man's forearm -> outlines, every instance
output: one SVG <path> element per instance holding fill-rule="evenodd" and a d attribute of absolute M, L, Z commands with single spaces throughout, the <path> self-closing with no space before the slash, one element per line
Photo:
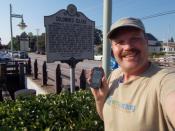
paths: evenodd
<path fill-rule="evenodd" d="M 101 119 L 103 120 L 103 113 L 104 101 L 96 101 L 96 109 Z"/>

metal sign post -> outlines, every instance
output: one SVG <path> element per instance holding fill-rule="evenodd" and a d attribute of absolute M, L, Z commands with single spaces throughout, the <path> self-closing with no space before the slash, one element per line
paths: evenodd
<path fill-rule="evenodd" d="M 70 90 L 72 94 L 75 90 L 75 67 L 72 66 L 70 69 Z"/>
<path fill-rule="evenodd" d="M 69 59 L 71 60 L 65 60 L 60 62 L 65 63 L 67 63 L 70 67 L 70 90 L 72 94 L 75 90 L 75 68 L 77 63 L 83 60 L 76 60 L 76 59 L 72 57 L 72 58 Z"/>

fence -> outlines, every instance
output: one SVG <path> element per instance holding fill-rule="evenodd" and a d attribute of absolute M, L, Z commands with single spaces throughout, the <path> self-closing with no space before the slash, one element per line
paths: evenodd
<path fill-rule="evenodd" d="M 9 97 L 12 99 L 15 99 L 15 92 L 25 89 L 25 76 L 28 75 L 32 75 L 32 65 L 30 57 L 26 62 L 26 60 L 24 61 L 11 61 L 3 63 L 0 63 L 0 99 L 2 102 L 4 98 L 5 99 Z M 55 77 L 56 78 L 52 79 L 55 83 L 56 92 L 55 93 L 59 94 L 64 88 L 64 87 L 63 83 L 64 79 L 69 79 L 69 76 L 67 76 L 61 72 L 60 64 L 58 64 L 56 69 L 55 70 Z M 48 79 L 50 79 L 50 76 L 48 75 L 47 66 L 46 62 L 44 60 L 42 67 L 42 73 L 41 71 L 42 79 L 42 84 L 43 86 L 47 86 L 48 82 Z M 86 71 L 83 69 L 80 74 L 80 77 L 75 79 L 79 79 L 79 84 L 80 85 L 76 86 L 76 90 L 83 89 L 83 90 L 86 89 Z M 38 69 L 38 63 L 36 58 L 33 64 L 33 79 L 38 79 L 39 70 Z"/>
<path fill-rule="evenodd" d="M 2 63 L 0 63 L 0 100 L 6 99 L 8 97 L 12 98 L 10 99 L 15 99 L 15 97 L 14 95 L 16 91 L 23 89 L 25 89 L 25 75 L 30 75 L 31 73 L 30 59 L 27 61 L 10 61 Z"/>
<path fill-rule="evenodd" d="M 56 93 L 59 94 L 65 86 L 63 85 L 63 81 L 66 79 L 70 79 L 70 77 L 69 76 L 62 73 L 60 66 L 60 65 L 59 63 L 54 71 L 49 70 L 49 72 L 53 72 L 52 73 L 48 73 L 48 69 L 45 60 L 42 65 L 39 65 L 40 66 L 43 68 L 40 70 L 39 71 L 38 63 L 37 59 L 35 59 L 33 63 L 33 71 L 32 69 L 33 75 L 33 79 L 37 80 L 40 73 L 41 75 L 42 81 L 42 85 L 40 86 L 46 86 L 48 85 L 48 81 L 49 79 L 53 81 L 54 82 L 55 82 Z M 80 80 L 78 80 L 80 85 L 76 86 L 76 90 L 83 89 L 83 90 L 86 89 L 86 71 L 83 69 L 80 74 L 80 77 L 78 78 L 79 77 L 75 78 Z M 55 74 L 54 77 L 53 79 L 53 74 Z M 52 76 L 48 76 L 51 74 L 52 74 Z M 68 90 L 70 89 L 69 87 Z"/>

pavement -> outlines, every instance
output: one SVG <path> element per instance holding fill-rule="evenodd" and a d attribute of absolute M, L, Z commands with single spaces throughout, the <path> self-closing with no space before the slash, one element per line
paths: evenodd
<path fill-rule="evenodd" d="M 50 83 L 52 82 L 48 82 L 48 84 L 44 86 L 43 87 L 41 78 L 35 79 L 34 80 L 32 76 L 27 76 L 26 79 L 26 85 L 27 89 L 32 89 L 36 90 L 36 95 L 40 94 L 44 94 L 55 93 L 56 91 L 54 87 L 56 87 L 52 84 Z"/>
<path fill-rule="evenodd" d="M 38 94 L 55 93 L 56 91 L 56 80 L 55 82 L 56 74 L 56 68 L 58 64 L 60 65 L 62 81 L 62 87 L 67 90 L 70 86 L 70 68 L 68 64 L 62 63 L 58 61 L 51 63 L 47 63 L 47 67 L 48 79 L 47 86 L 42 86 L 42 66 L 44 61 L 46 61 L 46 55 L 39 55 L 34 53 L 30 53 L 29 56 L 31 58 L 32 72 L 33 74 L 34 64 L 35 59 L 37 59 L 38 69 L 38 79 L 34 80 L 32 77 L 32 76 L 27 77 L 27 81 L 28 83 L 27 85 L 29 89 L 37 88 L 36 89 Z M 79 86 L 80 80 L 79 80 L 82 69 L 86 70 L 86 73 L 85 73 L 88 77 L 88 71 L 93 67 L 97 66 L 101 64 L 101 61 L 88 60 L 84 60 L 78 63 L 77 64 L 75 70 L 75 86 Z"/>

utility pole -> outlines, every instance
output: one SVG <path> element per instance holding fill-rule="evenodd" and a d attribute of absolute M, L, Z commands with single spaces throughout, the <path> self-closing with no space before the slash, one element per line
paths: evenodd
<path fill-rule="evenodd" d="M 11 18 L 12 12 L 12 7 L 10 3 L 10 23 L 11 35 L 11 51 L 13 51 L 13 36 L 12 23 L 12 16 Z"/>
<path fill-rule="evenodd" d="M 112 0 L 104 0 L 103 11 L 103 56 L 102 65 L 105 73 L 107 77 L 109 76 L 110 72 L 110 64 L 111 50 L 111 46 L 110 42 L 107 38 L 107 33 L 109 32 L 111 24 L 112 18 Z"/>

